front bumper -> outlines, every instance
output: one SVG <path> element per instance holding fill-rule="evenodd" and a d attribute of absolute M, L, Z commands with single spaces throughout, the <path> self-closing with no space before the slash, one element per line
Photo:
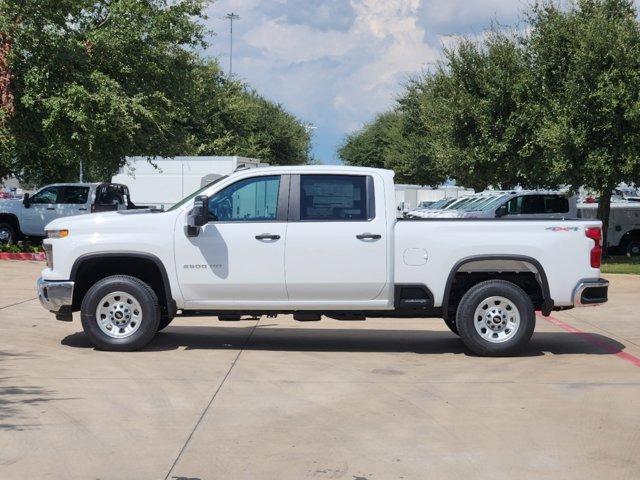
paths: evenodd
<path fill-rule="evenodd" d="M 40 277 L 37 281 L 37 292 L 40 302 L 44 308 L 53 313 L 58 313 L 64 309 L 69 310 L 72 305 L 73 297 L 74 282 L 68 281 L 48 281 Z"/>
<path fill-rule="evenodd" d="M 584 280 L 578 283 L 574 291 L 574 306 L 593 306 L 602 304 L 607 302 L 608 298 L 608 290 L 609 282 L 604 279 L 596 279 L 592 280 Z"/>

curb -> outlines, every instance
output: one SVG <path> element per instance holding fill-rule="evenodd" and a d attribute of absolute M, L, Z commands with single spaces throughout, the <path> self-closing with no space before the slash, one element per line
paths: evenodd
<path fill-rule="evenodd" d="M 7 252 L 0 252 L 0 260 L 22 260 L 41 261 L 45 261 L 45 256 L 44 252 L 39 252 L 35 253 L 31 252 L 13 253 Z"/>

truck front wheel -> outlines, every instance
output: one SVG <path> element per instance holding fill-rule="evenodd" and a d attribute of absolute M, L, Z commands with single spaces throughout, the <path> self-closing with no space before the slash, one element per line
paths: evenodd
<path fill-rule="evenodd" d="M 520 287 L 510 282 L 499 280 L 490 280 L 477 284 L 466 292 L 458 306 L 456 318 L 456 325 L 463 343 L 474 353 L 484 356 L 500 356 L 513 354 L 521 350 L 528 342 L 535 328 L 535 311 L 530 298 Z"/>
<path fill-rule="evenodd" d="M 100 280 L 90 288 L 83 300 L 81 308 L 81 315 L 82 325 L 85 333 L 96 348 L 111 351 L 130 351 L 142 348 L 151 340 L 158 330 L 160 319 L 160 310 L 157 296 L 151 287 L 137 278 L 124 275 L 115 275 Z"/>
<path fill-rule="evenodd" d="M 8 244 L 10 245 L 15 243 L 18 239 L 17 231 L 13 225 L 9 223 L 4 222 L 0 222 L 0 244 Z"/>

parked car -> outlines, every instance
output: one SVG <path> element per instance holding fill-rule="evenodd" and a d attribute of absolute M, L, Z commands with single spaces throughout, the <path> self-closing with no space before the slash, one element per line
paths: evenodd
<path fill-rule="evenodd" d="M 124 185 L 111 183 L 62 183 L 44 186 L 30 197 L 28 193 L 20 200 L 0 200 L 0 243 L 15 243 L 21 236 L 38 237 L 45 237 L 45 226 L 56 218 L 72 216 L 96 212 L 145 208 L 136 206 L 131 202 L 128 188 Z"/>
<path fill-rule="evenodd" d="M 61 320 L 72 320 L 72 311 L 80 311 L 83 328 L 90 341 L 98 348 L 108 350 L 135 350 L 143 347 L 175 317 L 205 314 L 217 315 L 220 320 L 238 320 L 244 315 L 272 315 L 289 312 L 299 321 L 320 320 L 322 315 L 342 320 L 362 320 L 368 317 L 442 317 L 452 331 L 456 332 L 471 351 L 481 355 L 506 355 L 524 348 L 535 327 L 537 308 L 544 314 L 583 305 L 596 305 L 607 301 L 608 282 L 600 277 L 601 222 L 592 220 L 535 220 L 452 219 L 396 220 L 393 173 L 387 170 L 333 166 L 290 166 L 244 170 L 218 180 L 163 212 L 122 211 L 54 220 L 46 226 L 48 237 L 44 242 L 47 264 L 36 284 L 41 304 Z"/>
<path fill-rule="evenodd" d="M 564 194 L 559 192 L 539 191 L 488 191 L 473 195 L 452 203 L 438 210 L 426 210 L 410 212 L 409 217 L 420 218 L 529 218 L 577 218 L 577 197 Z"/>

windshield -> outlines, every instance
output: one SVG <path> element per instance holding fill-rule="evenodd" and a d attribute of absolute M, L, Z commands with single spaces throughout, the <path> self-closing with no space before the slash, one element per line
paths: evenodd
<path fill-rule="evenodd" d="M 472 210 L 477 211 L 481 210 L 486 211 L 490 210 L 494 208 L 504 200 L 508 198 L 510 196 L 507 194 L 505 195 L 501 195 L 496 197 L 492 197 L 489 201 L 478 207 Z"/>
<path fill-rule="evenodd" d="M 442 199 L 440 200 L 439 200 L 424 208 L 426 208 L 432 210 L 432 209 L 436 209 L 440 208 L 446 204 L 449 200 L 450 199 Z"/>
<path fill-rule="evenodd" d="M 448 205 L 444 210 L 456 210 L 463 206 L 463 205 L 467 204 L 476 200 L 476 197 L 467 197 L 465 198 L 456 200 L 456 201 Z"/>
<path fill-rule="evenodd" d="M 176 210 L 184 205 L 208 189 L 208 188 L 224 179 L 225 179 L 229 176 L 222 176 L 198 190 L 186 197 L 182 200 L 171 207 L 166 211 L 172 211 Z"/>
<path fill-rule="evenodd" d="M 482 210 L 485 206 L 489 204 L 498 197 L 494 196 L 487 197 L 485 196 L 486 197 L 481 197 L 478 201 L 473 203 L 473 204 L 466 205 L 462 210 L 469 211 L 475 211 Z"/>

